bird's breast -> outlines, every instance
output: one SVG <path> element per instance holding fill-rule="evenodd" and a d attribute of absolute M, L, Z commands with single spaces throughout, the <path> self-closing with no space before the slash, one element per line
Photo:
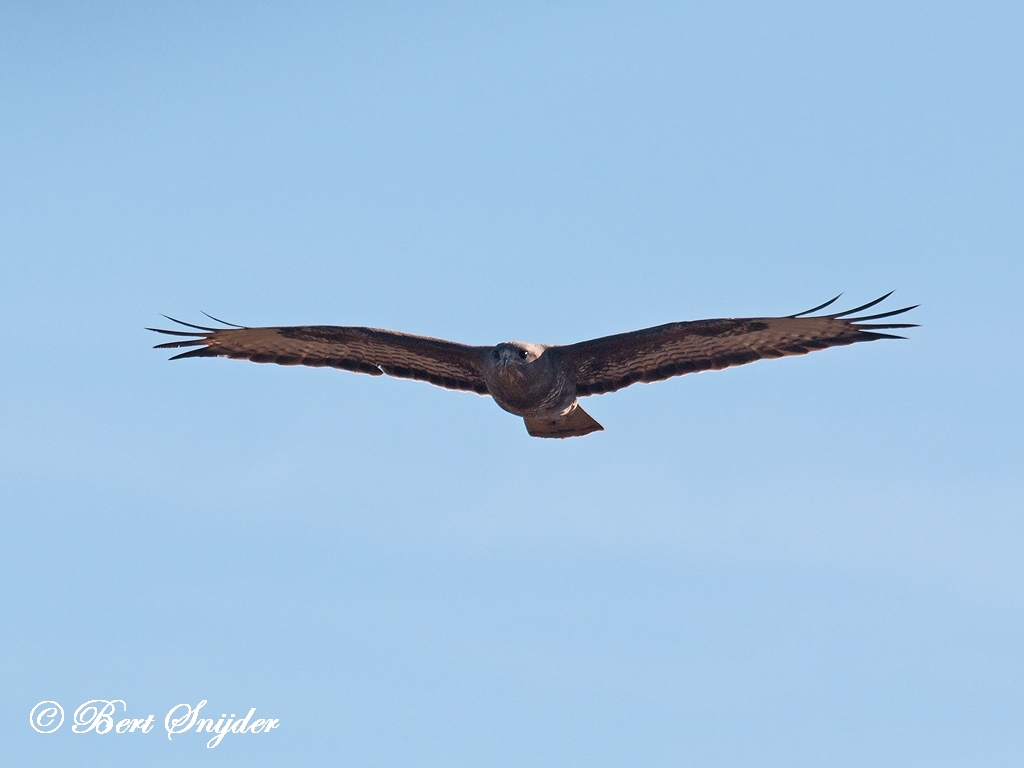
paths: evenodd
<path fill-rule="evenodd" d="M 498 405 L 508 412 L 523 416 L 530 416 L 562 412 L 575 400 L 575 388 L 547 366 L 532 363 L 525 365 L 510 365 L 496 368 L 485 377 L 489 392 Z"/>

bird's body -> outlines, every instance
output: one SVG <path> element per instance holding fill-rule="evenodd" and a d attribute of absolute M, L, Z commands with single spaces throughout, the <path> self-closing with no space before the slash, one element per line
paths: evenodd
<path fill-rule="evenodd" d="M 547 416 L 563 412 L 570 407 L 576 398 L 574 382 L 565 375 L 564 366 L 559 365 L 555 353 L 546 345 L 521 342 L 506 342 L 495 346 L 490 353 L 484 355 L 484 379 L 489 393 L 500 407 L 509 412 L 521 416 Z"/>
<path fill-rule="evenodd" d="M 576 385 L 559 356 L 557 348 L 547 345 L 522 342 L 503 342 L 484 355 L 484 378 L 489 394 L 502 409 L 523 417 L 530 435 L 540 437 L 559 437 L 579 436 L 604 429 L 579 407 L 576 397 Z"/>
<path fill-rule="evenodd" d="M 568 345 L 504 342 L 491 347 L 464 345 L 449 341 L 378 329 L 335 326 L 300 326 L 269 328 L 228 327 L 215 329 L 173 321 L 199 332 L 149 329 L 189 339 L 160 344 L 158 348 L 197 347 L 175 358 L 219 356 L 290 365 L 327 366 L 376 375 L 384 374 L 427 381 L 439 386 L 490 395 L 502 409 L 524 418 L 529 434 L 539 437 L 566 437 L 583 435 L 604 429 L 578 405 L 578 397 L 613 391 L 640 381 L 649 382 L 697 371 L 720 369 L 761 359 L 803 354 L 814 350 L 885 338 L 901 338 L 879 330 L 912 327 L 904 323 L 864 324 L 868 320 L 890 317 L 914 309 L 910 307 L 870 316 L 842 319 L 883 301 L 888 295 L 844 313 L 808 317 L 836 300 L 795 315 L 773 318 L 722 319 L 674 323 Z"/>

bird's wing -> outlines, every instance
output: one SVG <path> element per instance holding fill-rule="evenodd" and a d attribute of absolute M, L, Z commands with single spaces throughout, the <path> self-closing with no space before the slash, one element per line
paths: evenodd
<path fill-rule="evenodd" d="M 905 323 L 864 324 L 868 321 L 895 316 L 915 308 L 909 307 L 873 315 L 848 317 L 874 306 L 889 297 L 891 293 L 853 310 L 829 315 L 807 316 L 832 304 L 838 297 L 816 308 L 787 317 L 716 319 L 674 323 L 552 348 L 563 361 L 567 374 L 576 379 L 578 397 L 614 391 L 638 382 L 652 382 L 692 372 L 721 369 L 762 359 L 805 354 L 815 350 L 886 338 L 903 338 L 880 330 L 916 327 Z"/>
<path fill-rule="evenodd" d="M 449 341 L 377 329 L 357 327 L 322 326 L 206 328 L 167 318 L 193 331 L 147 329 L 185 339 L 159 344 L 156 348 L 199 347 L 170 358 L 205 357 L 224 357 L 285 365 L 325 366 L 375 375 L 382 374 L 425 381 L 446 388 L 487 394 L 481 361 L 490 348 L 469 346 Z"/>

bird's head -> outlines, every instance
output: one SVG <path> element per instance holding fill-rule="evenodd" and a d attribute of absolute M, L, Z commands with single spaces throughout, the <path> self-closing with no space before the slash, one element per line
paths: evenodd
<path fill-rule="evenodd" d="M 498 369 L 503 370 L 510 366 L 516 368 L 530 364 L 539 358 L 544 351 L 544 345 L 521 342 L 504 342 L 495 346 L 491 352 L 491 361 Z"/>

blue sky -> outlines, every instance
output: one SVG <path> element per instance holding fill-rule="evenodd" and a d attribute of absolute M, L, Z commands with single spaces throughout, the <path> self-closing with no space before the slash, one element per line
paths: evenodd
<path fill-rule="evenodd" d="M 1020 292 L 1024 283 L 1023 10 L 1014 3 L 547 4 L 497 8 L 479 4 L 5 4 L 0 11 L 0 503 L 5 530 L 0 540 L 0 739 L 19 765 L 487 765 L 830 765 L 1013 766 L 1024 760 L 1024 464 Z M 792 314 L 841 292 L 850 307 L 895 289 L 898 304 L 920 303 L 911 337 L 633 387 L 583 403 L 607 431 L 571 441 L 539 441 L 487 399 L 391 378 L 213 360 L 169 362 L 146 330 L 165 313 L 197 322 L 203 310 L 240 324 L 364 324 L 485 345 L 510 338 L 561 344 L 686 318 Z M 210 751 L 195 733 L 166 740 L 161 720 L 173 705 L 206 699 L 216 715 L 254 708 L 282 724 L 266 736 L 236 736 Z M 124 699 L 131 717 L 157 716 L 152 734 L 71 734 L 70 714 L 88 699 Z M 34 703 L 60 701 L 70 721 L 45 737 L 25 722 Z"/>

